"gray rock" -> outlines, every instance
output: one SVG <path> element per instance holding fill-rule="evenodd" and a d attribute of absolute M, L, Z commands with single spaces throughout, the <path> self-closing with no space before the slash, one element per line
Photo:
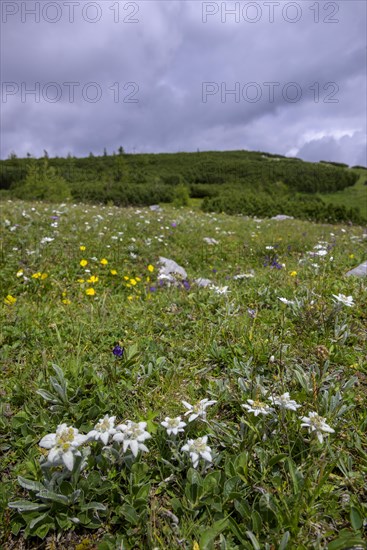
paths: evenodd
<path fill-rule="evenodd" d="M 292 216 L 283 215 L 279 214 L 280 215 L 277 215 L 271 218 L 273 220 L 277 220 L 281 221 L 289 219 L 294 219 L 294 217 Z"/>
<path fill-rule="evenodd" d="M 366 261 L 355 268 L 347 272 L 346 275 L 347 276 L 367 277 L 367 261 Z"/>
<path fill-rule="evenodd" d="M 185 269 L 174 261 L 170 259 L 168 259 L 164 257 L 160 257 L 159 262 L 162 266 L 159 271 L 159 275 L 178 275 L 184 280 L 188 279 L 187 278 L 187 273 Z"/>

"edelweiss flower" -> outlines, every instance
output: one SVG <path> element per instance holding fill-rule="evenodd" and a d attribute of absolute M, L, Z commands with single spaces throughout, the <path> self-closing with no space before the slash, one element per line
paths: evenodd
<path fill-rule="evenodd" d="M 48 456 L 48 461 L 52 464 L 58 465 L 63 462 L 70 471 L 73 469 L 75 456 L 80 456 L 80 452 L 77 451 L 77 447 L 83 444 L 87 439 L 87 437 L 78 433 L 78 430 L 72 427 L 68 427 L 65 423 L 58 426 L 56 433 L 48 434 L 42 438 L 39 444 L 42 448 L 50 449 Z"/>
<path fill-rule="evenodd" d="M 94 429 L 87 434 L 88 440 L 93 440 L 97 441 L 100 440 L 106 445 L 107 445 L 110 435 L 114 435 L 116 433 L 116 429 L 114 428 L 115 420 L 116 416 L 109 417 L 105 414 L 104 418 L 100 419 L 98 423 L 95 425 Z"/>
<path fill-rule="evenodd" d="M 310 433 L 315 432 L 318 439 L 320 443 L 323 443 L 323 432 L 330 433 L 336 432 L 325 422 L 325 418 L 321 417 L 315 412 L 309 412 L 307 417 L 300 417 L 301 422 L 301 427 L 306 427 L 309 429 Z"/>
<path fill-rule="evenodd" d="M 179 417 L 173 418 L 166 417 L 164 421 L 160 423 L 162 426 L 166 428 L 167 432 L 168 435 L 172 435 L 170 434 L 176 435 L 180 432 L 184 432 L 184 429 L 183 429 L 186 425 L 186 423 L 181 421 L 181 416 L 177 416 Z"/>
<path fill-rule="evenodd" d="M 148 448 L 142 442 L 152 437 L 145 429 L 148 423 L 144 422 L 140 422 L 136 423 L 129 420 L 125 424 L 117 425 L 116 430 L 120 433 L 116 433 L 113 437 L 113 441 L 123 442 L 123 453 L 130 447 L 132 454 L 136 457 L 139 451 L 148 452 Z"/>
<path fill-rule="evenodd" d="M 250 404 L 242 404 L 241 406 L 247 409 L 249 411 L 247 412 L 252 412 L 257 416 L 260 414 L 268 415 L 275 410 L 265 403 L 256 400 L 256 401 L 249 399 L 246 401 Z"/>
<path fill-rule="evenodd" d="M 180 449 L 183 451 L 189 453 L 193 464 L 193 467 L 196 468 L 198 464 L 200 456 L 201 457 L 208 462 L 212 462 L 211 450 L 209 446 L 207 446 L 207 442 L 208 436 L 204 436 L 196 439 L 196 440 L 191 439 Z"/>
<path fill-rule="evenodd" d="M 353 307 L 355 304 L 354 305 L 354 300 L 352 296 L 347 296 L 343 294 L 334 295 L 333 293 L 333 297 L 335 298 L 334 302 L 336 303 L 338 302 L 343 304 L 349 307 Z"/>
<path fill-rule="evenodd" d="M 226 294 L 231 291 L 227 290 L 230 288 L 228 286 L 224 286 L 220 287 L 215 285 L 211 285 L 209 288 L 215 292 L 215 293 L 219 295 Z"/>
<path fill-rule="evenodd" d="M 283 303 L 287 305 L 293 305 L 295 302 L 282 297 L 278 297 L 279 300 Z"/>
<path fill-rule="evenodd" d="M 286 409 L 296 411 L 301 405 L 296 403 L 296 401 L 290 399 L 289 393 L 287 392 L 280 396 L 270 397 L 269 400 L 273 403 L 271 404 L 276 405 L 284 409 Z"/>
<path fill-rule="evenodd" d="M 182 401 L 182 404 L 189 410 L 185 412 L 185 417 L 189 414 L 191 415 L 190 416 L 188 420 L 190 422 L 194 420 L 199 417 L 203 418 L 204 420 L 206 417 L 206 408 L 216 403 L 216 401 L 214 400 L 209 401 L 209 399 L 205 398 L 195 405 L 194 406 L 185 401 Z"/>

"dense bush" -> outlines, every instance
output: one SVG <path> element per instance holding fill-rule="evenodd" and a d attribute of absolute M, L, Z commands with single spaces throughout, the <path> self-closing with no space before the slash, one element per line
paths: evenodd
<path fill-rule="evenodd" d="M 228 192 L 212 198 L 206 197 L 202 204 L 202 209 L 207 212 L 224 212 L 230 214 L 241 214 L 262 217 L 271 217 L 279 214 L 283 214 L 312 221 L 325 221 L 330 223 L 334 223 L 344 221 L 350 221 L 356 223 L 362 223 L 361 215 L 357 209 L 348 209 L 344 206 L 338 206 L 327 204 L 320 198 L 316 196 L 281 194 L 276 196 L 264 193 L 258 194 L 248 193 Z"/>

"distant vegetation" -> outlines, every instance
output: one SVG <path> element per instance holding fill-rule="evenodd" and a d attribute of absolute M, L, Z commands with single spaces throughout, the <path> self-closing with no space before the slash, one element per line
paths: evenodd
<path fill-rule="evenodd" d="M 125 154 L 121 146 L 118 154 L 86 157 L 48 158 L 47 152 L 42 159 L 27 158 L 18 159 L 14 153 L 8 160 L 0 161 L 0 192 L 2 198 L 38 199 L 51 201 L 68 200 L 124 206 L 149 205 L 161 202 L 185 206 L 190 198 L 202 199 L 202 209 L 206 211 L 221 211 L 233 214 L 241 214 L 266 217 L 282 213 L 305 219 L 330 222 L 347 221 L 363 223 L 366 219 L 367 214 L 341 198 L 359 180 L 363 166 L 352 169 L 341 163 L 329 162 L 311 163 L 296 159 L 260 152 L 236 151 L 163 154 Z"/>

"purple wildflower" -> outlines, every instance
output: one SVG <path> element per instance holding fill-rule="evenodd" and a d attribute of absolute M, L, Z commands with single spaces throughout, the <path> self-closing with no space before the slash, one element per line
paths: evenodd
<path fill-rule="evenodd" d="M 184 287 L 186 290 L 190 290 L 190 283 L 186 280 L 185 279 L 182 283 Z"/>
<path fill-rule="evenodd" d="M 116 345 L 113 349 L 113 354 L 117 357 L 122 357 L 124 352 L 124 348 L 119 345 Z"/>

